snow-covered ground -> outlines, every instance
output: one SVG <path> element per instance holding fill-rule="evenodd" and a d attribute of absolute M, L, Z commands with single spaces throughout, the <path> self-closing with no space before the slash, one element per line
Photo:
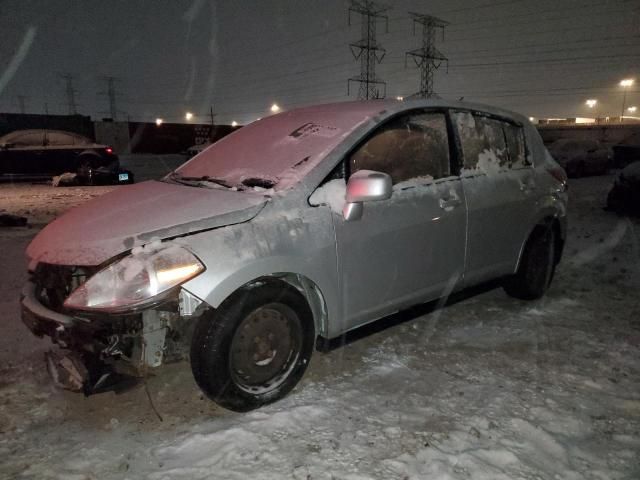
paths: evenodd
<path fill-rule="evenodd" d="M 33 338 L 19 320 L 18 293 L 26 276 L 23 251 L 37 229 L 0 229 L 0 435 L 0 477 L 44 479 L 362 479 L 640 479 L 640 222 L 602 211 L 612 176 L 579 179 L 571 182 L 570 233 L 565 255 L 548 296 L 537 302 L 523 302 L 509 298 L 499 289 L 455 299 L 442 309 L 427 307 L 404 313 L 348 338 L 346 344 L 327 353 L 316 353 L 302 383 L 284 400 L 246 415 L 228 412 L 207 401 L 195 386 L 187 363 L 167 367 L 146 383 L 163 422 L 154 415 L 143 386 L 119 395 L 109 393 L 87 398 L 55 389 L 43 369 L 43 355 L 48 342 Z M 104 190 L 92 188 L 41 190 L 47 187 L 19 187 L 0 185 L 1 208 L 21 203 L 10 199 L 21 195 L 32 216 L 43 219 Z M 50 201 L 48 195 L 71 195 Z"/>

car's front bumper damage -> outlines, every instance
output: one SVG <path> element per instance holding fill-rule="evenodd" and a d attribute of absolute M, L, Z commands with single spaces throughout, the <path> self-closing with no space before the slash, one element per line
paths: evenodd
<path fill-rule="evenodd" d="M 42 288 L 32 279 L 25 284 L 21 296 L 22 321 L 32 333 L 40 337 L 47 336 L 60 348 L 46 353 L 46 362 L 49 372 L 56 383 L 69 390 L 80 391 L 88 395 L 108 390 L 118 390 L 128 388 L 155 368 L 165 363 L 186 359 L 188 355 L 188 348 L 194 324 L 193 317 L 201 303 L 198 299 L 181 290 L 154 307 L 128 314 L 79 314 L 56 311 L 44 304 L 38 292 Z"/>

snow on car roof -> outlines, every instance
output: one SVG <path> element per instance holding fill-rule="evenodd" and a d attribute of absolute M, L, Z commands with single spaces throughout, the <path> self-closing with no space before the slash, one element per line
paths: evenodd
<path fill-rule="evenodd" d="M 372 119 L 415 108 L 443 107 L 479 110 L 505 116 L 520 122 L 526 121 L 521 115 L 494 107 L 466 102 L 453 102 L 440 99 L 400 101 L 390 100 L 352 101 L 299 108 L 268 117 L 250 124 L 223 138 L 179 168 L 176 172 L 185 177 L 211 177 L 236 186 L 243 183 L 252 187 L 255 179 L 265 180 L 277 190 L 282 190 L 296 183 L 349 135 L 366 122 Z"/>
<path fill-rule="evenodd" d="M 265 179 L 277 184 L 278 189 L 286 188 L 300 178 L 347 136 L 366 121 L 383 112 L 393 102 L 383 101 L 347 102 L 300 108 L 268 117 L 250 124 L 225 137 L 178 169 L 180 176 L 195 177 L 207 176 L 224 180 L 232 185 L 238 185 L 245 181 L 253 179 Z M 296 174 L 292 174 L 292 170 L 297 170 Z"/>
<path fill-rule="evenodd" d="M 58 145 L 89 145 L 94 143 L 90 139 L 74 132 L 70 132 L 58 130 L 38 129 L 27 129 L 14 131 L 0 137 L 0 144 L 31 145 L 53 144 Z"/>

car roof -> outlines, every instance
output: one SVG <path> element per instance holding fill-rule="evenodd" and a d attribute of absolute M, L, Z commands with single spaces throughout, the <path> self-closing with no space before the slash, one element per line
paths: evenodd
<path fill-rule="evenodd" d="M 451 102 L 440 99 L 399 101 L 391 100 L 354 101 L 310 106 L 290 110 L 261 119 L 231 133 L 198 154 L 176 170 L 181 176 L 197 178 L 208 177 L 222 180 L 231 185 L 240 185 L 250 179 L 267 180 L 278 189 L 284 188 L 298 181 L 330 152 L 359 128 L 368 125 L 372 127 L 393 116 L 413 109 L 428 108 L 455 108 L 488 113 L 501 116 L 517 122 L 527 122 L 524 117 L 493 107 L 463 102 Z"/>
<path fill-rule="evenodd" d="M 444 108 L 477 111 L 508 118 L 523 123 L 529 120 L 523 115 L 501 108 L 474 102 L 454 101 L 439 98 L 425 99 L 410 99 L 400 100 L 367 100 L 340 102 L 301 107 L 287 111 L 291 114 L 299 113 L 305 116 L 315 113 L 326 114 L 330 112 L 337 115 L 344 114 L 353 114 L 361 113 L 363 117 L 371 117 L 388 113 L 401 112 L 413 109 L 426 108 Z"/>
<path fill-rule="evenodd" d="M 17 130 L 4 135 L 5 136 L 0 137 L 0 144 L 7 143 L 14 143 L 22 137 L 29 135 L 44 135 L 45 134 L 50 138 L 54 136 L 69 136 L 74 138 L 74 140 L 79 140 L 78 144 L 93 144 L 93 142 L 88 138 L 77 133 L 59 130 L 41 129 L 26 129 L 24 130 Z"/>

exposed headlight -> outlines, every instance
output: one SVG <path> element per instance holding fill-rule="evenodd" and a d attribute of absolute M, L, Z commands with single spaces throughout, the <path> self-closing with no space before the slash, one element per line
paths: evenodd
<path fill-rule="evenodd" d="M 141 249 L 115 262 L 97 273 L 70 294 L 64 303 L 65 308 L 92 311 L 111 311 L 115 312 L 151 303 L 164 293 L 196 276 L 205 270 L 201 262 L 185 248 L 175 245 L 159 250 Z"/>

